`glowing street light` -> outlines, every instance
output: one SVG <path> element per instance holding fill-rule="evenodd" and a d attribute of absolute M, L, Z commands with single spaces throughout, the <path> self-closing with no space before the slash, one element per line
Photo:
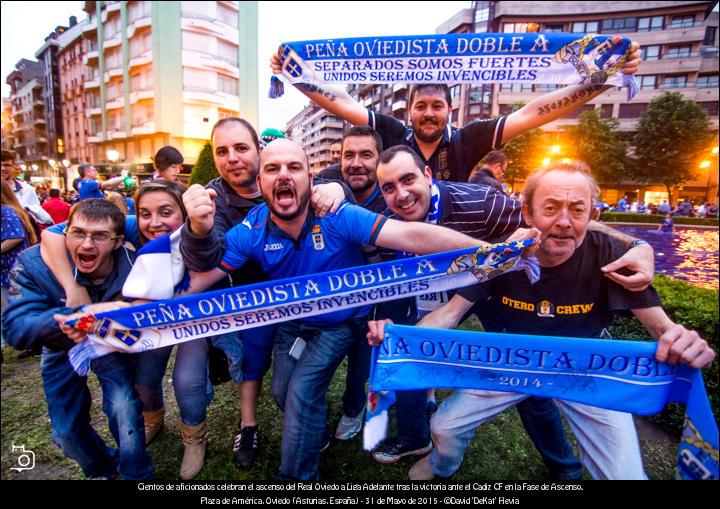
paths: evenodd
<path fill-rule="evenodd" d="M 711 151 L 713 155 L 718 155 L 719 149 L 719 147 L 718 146 L 714 146 Z"/>
<path fill-rule="evenodd" d="M 27 166 L 24 164 L 20 164 L 19 166 L 22 171 L 25 172 L 27 170 Z"/>
<path fill-rule="evenodd" d="M 63 159 L 62 162 L 62 164 L 66 169 L 70 167 L 71 164 L 69 160 L 65 159 Z"/>
<path fill-rule="evenodd" d="M 31 167 L 32 171 L 38 171 L 39 168 L 37 164 L 32 164 Z"/>
<path fill-rule="evenodd" d="M 108 160 L 114 163 L 118 160 L 120 155 L 118 151 L 110 149 L 106 151 L 106 153 Z"/>
<path fill-rule="evenodd" d="M 548 166 L 550 164 L 551 160 L 550 158 L 545 158 L 544 160 L 543 158 L 542 165 L 544 166 Z"/>
<path fill-rule="evenodd" d="M 710 167 L 711 163 L 710 161 L 704 160 L 706 161 L 702 161 L 699 165 L 700 168 L 704 169 Z"/>
<path fill-rule="evenodd" d="M 552 145 L 550 148 L 550 153 L 554 155 L 560 154 L 561 152 L 561 146 L 559 145 Z"/>
<path fill-rule="evenodd" d="M 54 159 L 49 159 L 48 162 L 49 166 L 54 169 L 56 167 L 57 163 Z"/>

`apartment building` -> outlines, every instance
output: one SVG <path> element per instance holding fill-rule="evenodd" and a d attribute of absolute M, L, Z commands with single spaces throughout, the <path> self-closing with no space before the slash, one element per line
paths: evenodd
<path fill-rule="evenodd" d="M 302 146 L 308 157 L 311 172 L 316 174 L 331 163 L 330 147 L 333 143 L 341 141 L 346 122 L 311 103 L 287 123 L 285 130 L 289 138 Z"/>
<path fill-rule="evenodd" d="M 257 121 L 257 2 L 217 1 L 167 1 L 128 1 L 84 2 L 88 18 L 81 31 L 88 45 L 83 60 L 87 68 L 84 83 L 91 160 L 109 171 L 123 166 L 142 176 L 151 172 L 151 158 L 161 146 L 172 145 L 183 153 L 188 171 L 209 138 L 212 125 L 223 117 L 241 115 L 256 125 Z"/>
<path fill-rule="evenodd" d="M 48 153 L 48 141 L 45 116 L 45 101 L 43 92 L 44 74 L 42 65 L 38 62 L 22 58 L 15 66 L 14 70 L 7 76 L 6 81 L 11 89 L 10 98 L 11 110 L 10 123 L 13 142 L 10 148 L 16 153 L 16 159 L 35 172 L 43 172 L 47 169 Z"/>

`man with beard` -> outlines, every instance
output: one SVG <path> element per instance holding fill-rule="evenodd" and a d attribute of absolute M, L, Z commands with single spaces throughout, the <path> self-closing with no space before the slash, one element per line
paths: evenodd
<path fill-rule="evenodd" d="M 226 248 L 220 266 L 207 272 L 191 275 L 191 292 L 201 291 L 250 260 L 256 260 L 271 279 L 279 279 L 363 265 L 361 246 L 366 244 L 423 254 L 486 244 L 448 229 L 422 223 L 404 224 L 344 202 L 335 213 L 318 218 L 309 206 L 312 183 L 307 157 L 301 148 L 288 140 L 274 140 L 262 151 L 257 182 L 265 202 L 250 211 L 242 223 L 226 233 Z M 280 478 L 308 480 L 317 478 L 320 453 L 326 444 L 326 394 L 333 375 L 353 340 L 353 330 L 367 315 L 369 307 L 359 307 L 282 323 L 275 338 L 272 389 L 273 397 L 285 413 L 282 437 Z M 194 207 L 188 210 L 194 232 L 211 231 L 214 206 L 211 194 L 198 185 L 194 190 Z"/>

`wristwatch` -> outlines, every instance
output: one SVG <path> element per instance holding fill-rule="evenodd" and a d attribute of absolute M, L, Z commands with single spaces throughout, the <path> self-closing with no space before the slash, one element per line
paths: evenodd
<path fill-rule="evenodd" d="M 635 240 L 629 244 L 628 249 L 629 250 L 638 246 L 642 245 L 646 245 L 649 243 L 645 241 L 640 239 L 637 239 Z"/>

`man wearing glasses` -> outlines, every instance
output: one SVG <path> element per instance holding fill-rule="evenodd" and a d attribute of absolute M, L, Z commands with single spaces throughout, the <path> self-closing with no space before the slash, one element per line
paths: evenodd
<path fill-rule="evenodd" d="M 146 450 L 141 400 L 134 388 L 134 370 L 132 354 L 113 353 L 91 361 L 91 367 L 98 377 L 103 393 L 103 408 L 108 416 L 109 427 L 118 445 L 118 452 L 109 448 L 90 424 L 91 397 L 87 385 L 87 379 L 76 374 L 68 359 L 68 350 L 75 344 L 85 339 L 84 335 L 66 326 L 59 325 L 78 309 L 66 307 L 64 291 L 40 256 L 40 245 L 35 245 L 21 254 L 11 274 L 10 302 L 3 316 L 3 325 L 9 344 L 19 349 L 27 349 L 36 345 L 42 345 L 41 372 L 52 428 L 53 441 L 61 447 L 65 455 L 75 460 L 88 478 L 114 478 L 117 474 L 124 479 L 150 479 L 153 471 L 151 460 Z M 92 303 L 116 300 L 121 296 L 122 287 L 134 261 L 134 255 L 122 245 L 125 215 L 108 200 L 89 199 L 80 202 L 71 209 L 65 233 L 65 247 L 74 267 L 75 280 L 86 289 Z"/>

